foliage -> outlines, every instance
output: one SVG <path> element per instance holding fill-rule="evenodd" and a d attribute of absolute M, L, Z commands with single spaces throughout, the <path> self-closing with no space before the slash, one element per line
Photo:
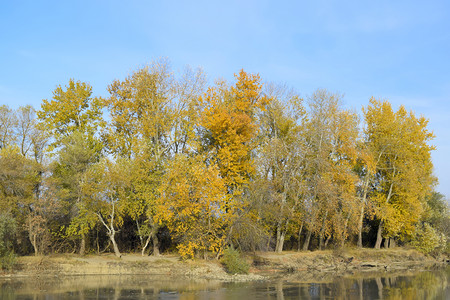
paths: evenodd
<path fill-rule="evenodd" d="M 225 238 L 226 220 L 225 215 L 225 205 L 226 201 L 225 186 L 216 167 L 206 167 L 199 158 L 190 158 L 180 154 L 172 162 L 163 180 L 158 201 L 158 218 L 160 222 L 165 222 L 179 243 L 178 248 L 180 255 L 184 258 L 193 258 L 195 253 L 209 251 L 216 253 L 222 251 Z"/>
<path fill-rule="evenodd" d="M 245 251 L 268 250 L 282 251 L 287 246 L 308 249 L 312 247 L 324 248 L 331 244 L 341 247 L 357 235 L 361 247 L 363 236 L 371 238 L 377 230 L 377 239 L 366 241 L 380 247 L 382 238 L 409 240 L 424 252 L 442 251 L 445 238 L 450 241 L 450 221 L 448 207 L 443 196 L 432 192 L 435 181 L 431 159 L 433 134 L 428 129 L 428 120 L 401 107 L 395 111 L 389 102 L 371 99 L 363 111 L 363 126 L 356 112 L 343 108 L 341 95 L 320 89 L 304 99 L 285 85 L 264 83 L 259 75 L 240 71 L 231 84 L 221 80 L 209 86 L 202 71 L 187 69 L 181 74 L 173 73 L 167 60 L 161 59 L 134 71 L 124 78 L 110 83 L 107 98 L 95 97 L 89 84 L 71 79 L 66 86 L 57 85 L 51 100 L 43 100 L 39 112 L 28 106 L 12 109 L 5 105 L 0 106 L 0 210 L 16 221 L 18 242 L 13 245 L 16 253 L 80 250 L 98 251 L 112 243 L 116 254 L 120 256 L 119 248 L 144 252 L 153 243 L 153 253 L 158 254 L 159 247 L 177 249 L 184 259 L 214 253 L 218 258 L 229 244 Z"/>
<path fill-rule="evenodd" d="M 243 186 L 248 183 L 249 177 L 253 174 L 254 170 L 253 161 L 250 154 L 255 146 L 254 139 L 256 137 L 257 129 L 255 115 L 258 110 L 263 108 L 270 100 L 266 97 L 261 95 L 261 85 L 259 76 L 248 74 L 242 70 L 239 74 L 234 76 L 238 79 L 234 86 L 228 87 L 224 82 L 218 83 L 215 88 L 211 88 L 202 96 L 200 100 L 204 108 L 202 115 L 201 121 L 204 144 L 203 143 L 204 150 L 209 152 L 208 163 L 215 164 L 219 167 L 221 177 L 224 178 L 230 193 L 240 193 Z"/>
<path fill-rule="evenodd" d="M 41 123 L 43 129 L 49 131 L 54 139 L 53 147 L 59 146 L 62 137 L 67 136 L 76 130 L 91 134 L 91 137 L 100 124 L 102 104 L 99 98 L 92 98 L 92 88 L 88 83 L 77 81 L 70 79 L 68 85 L 63 88 L 60 84 L 53 92 L 53 98 L 49 101 L 44 99 L 41 106 L 41 110 L 37 112 L 38 117 Z"/>
<path fill-rule="evenodd" d="M 426 195 L 431 192 L 434 181 L 432 173 L 431 151 L 435 148 L 428 143 L 435 137 L 427 128 L 428 120 L 423 117 L 417 118 L 413 112 L 408 113 L 402 105 L 395 113 L 388 101 L 378 101 L 372 98 L 368 107 L 364 109 L 366 124 L 365 132 L 367 147 L 376 161 L 376 169 L 373 180 L 374 184 L 370 196 L 377 208 L 376 213 L 381 220 L 379 232 L 384 232 L 385 237 L 396 237 L 405 238 L 413 234 L 415 227 L 423 212 Z M 380 247 L 381 241 L 380 233 L 377 240 L 376 247 Z"/>
<path fill-rule="evenodd" d="M 447 239 L 445 235 L 437 231 L 427 223 L 425 223 L 417 228 L 414 236 L 411 243 L 416 249 L 426 254 L 429 254 L 436 251 L 440 252 L 444 250 L 447 243 Z"/>
<path fill-rule="evenodd" d="M 15 219 L 9 214 L 0 213 L 0 269 L 11 269 L 15 263 L 15 255 L 13 251 L 13 243 L 15 236 L 17 227 Z"/>
<path fill-rule="evenodd" d="M 227 272 L 231 274 L 248 274 L 249 266 L 245 259 L 242 257 L 240 252 L 230 247 L 227 247 L 223 252 L 223 256 L 221 259 L 222 264 L 224 265 Z"/>

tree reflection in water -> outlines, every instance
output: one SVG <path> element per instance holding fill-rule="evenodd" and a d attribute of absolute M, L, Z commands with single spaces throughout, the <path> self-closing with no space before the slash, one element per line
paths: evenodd
<path fill-rule="evenodd" d="M 43 299 L 115 299 L 226 299 L 277 299 L 281 300 L 294 299 L 417 299 L 450 299 L 450 267 L 444 269 L 406 274 L 383 273 L 379 274 L 364 274 L 352 275 L 319 282 L 304 282 L 294 274 L 272 281 L 237 283 L 225 283 L 216 281 L 200 280 L 188 280 L 181 278 L 146 276 L 89 276 L 54 278 L 47 277 L 11 279 L 0 279 L 0 299 L 38 300 Z"/>

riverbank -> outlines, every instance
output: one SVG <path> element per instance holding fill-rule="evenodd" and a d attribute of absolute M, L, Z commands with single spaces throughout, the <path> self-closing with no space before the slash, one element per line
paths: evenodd
<path fill-rule="evenodd" d="M 357 273 L 390 272 L 404 272 L 409 270 L 428 269 L 447 265 L 447 260 L 443 258 L 437 259 L 427 257 L 417 251 L 398 248 L 377 250 L 371 249 L 350 249 L 343 251 L 286 252 L 279 254 L 271 252 L 260 252 L 247 254 L 246 258 L 251 267 L 248 275 L 228 275 L 218 260 L 191 260 L 183 261 L 176 255 L 163 255 L 158 257 L 148 256 L 143 257 L 137 254 L 125 254 L 121 259 L 110 254 L 81 256 L 66 254 L 46 256 L 34 256 L 18 257 L 18 263 L 14 271 L 0 275 L 2 277 L 59 276 L 106 275 L 154 275 L 226 281 L 247 281 L 262 280 L 290 276 L 297 276 L 305 280 L 314 280 Z"/>

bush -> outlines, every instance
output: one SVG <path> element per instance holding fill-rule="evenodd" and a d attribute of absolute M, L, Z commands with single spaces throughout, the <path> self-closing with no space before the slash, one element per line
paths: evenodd
<path fill-rule="evenodd" d="M 416 232 L 411 244 L 419 251 L 425 254 L 429 254 L 434 251 L 442 252 L 445 248 L 447 243 L 446 236 L 436 230 L 431 226 L 427 223 L 425 223 L 416 229 Z"/>
<path fill-rule="evenodd" d="M 8 270 L 12 268 L 16 261 L 16 256 L 12 250 L 12 246 L 16 230 L 16 226 L 15 219 L 8 214 L 0 214 L 0 268 Z"/>
<path fill-rule="evenodd" d="M 7 251 L 9 252 L 5 253 L 1 256 L 0 257 L 0 269 L 5 270 L 11 270 L 14 266 L 16 263 L 16 255 L 11 251 Z"/>
<path fill-rule="evenodd" d="M 248 274 L 249 266 L 245 260 L 241 255 L 240 252 L 230 247 L 226 249 L 225 248 L 223 256 L 221 260 L 222 263 L 225 267 L 226 271 L 231 274 Z"/>

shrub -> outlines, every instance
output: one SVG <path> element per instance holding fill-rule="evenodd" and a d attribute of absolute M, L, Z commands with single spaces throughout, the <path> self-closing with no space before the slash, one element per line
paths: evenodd
<path fill-rule="evenodd" d="M 16 256 L 12 250 L 12 246 L 14 237 L 16 230 L 16 226 L 15 219 L 8 214 L 0 214 L 0 268 L 8 270 L 12 268 L 16 261 Z"/>
<path fill-rule="evenodd" d="M 416 232 L 411 244 L 419 251 L 426 254 L 429 254 L 437 249 L 440 253 L 444 250 L 447 243 L 445 235 L 444 235 L 436 230 L 431 226 L 427 223 L 425 223 L 416 229 Z"/>
<path fill-rule="evenodd" d="M 241 256 L 240 252 L 234 249 L 229 247 L 229 248 L 225 249 L 221 261 L 223 265 L 224 265 L 227 272 L 231 274 L 248 274 L 249 266 L 243 257 Z"/>
<path fill-rule="evenodd" d="M 11 270 L 16 263 L 16 255 L 11 251 L 7 251 L 9 252 L 5 253 L 1 256 L 0 257 L 0 269 L 7 270 Z"/>

